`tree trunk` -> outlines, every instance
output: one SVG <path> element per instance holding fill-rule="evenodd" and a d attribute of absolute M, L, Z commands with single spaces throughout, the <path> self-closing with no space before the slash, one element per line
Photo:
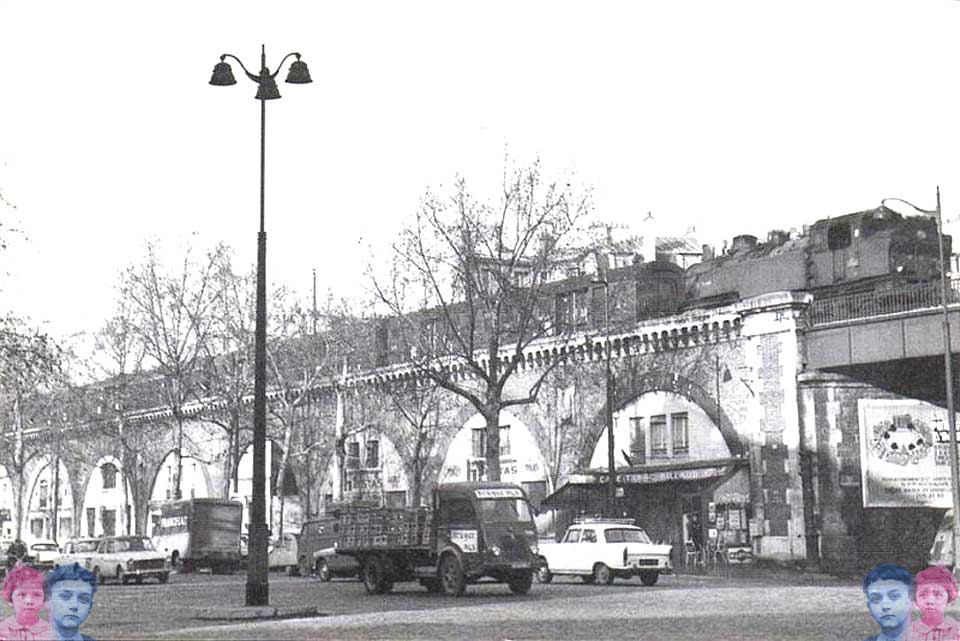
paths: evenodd
<path fill-rule="evenodd" d="M 22 531 L 24 515 L 23 510 L 23 498 L 25 481 L 24 476 L 23 447 L 23 419 L 20 406 L 21 398 L 19 390 L 14 401 L 14 418 L 16 430 L 15 449 L 12 459 L 14 463 L 16 478 L 12 482 L 14 493 L 16 539 L 22 540 Z"/>
<path fill-rule="evenodd" d="M 176 464 L 177 462 L 174 478 L 173 499 L 182 499 L 181 483 L 182 477 L 182 468 L 183 430 L 183 418 L 179 411 L 175 411 L 175 415 L 177 423 Z"/>
<path fill-rule="evenodd" d="M 276 483 L 280 501 L 279 520 L 278 528 L 281 537 L 283 533 L 284 510 L 285 504 L 284 479 L 288 458 L 292 431 L 295 414 L 295 408 L 291 407 L 285 413 L 287 418 L 284 428 L 283 449 L 278 473 L 277 484 Z"/>
<path fill-rule="evenodd" d="M 501 481 L 500 456 L 500 440 L 499 409 L 493 412 L 484 414 L 486 421 L 486 481 Z"/>

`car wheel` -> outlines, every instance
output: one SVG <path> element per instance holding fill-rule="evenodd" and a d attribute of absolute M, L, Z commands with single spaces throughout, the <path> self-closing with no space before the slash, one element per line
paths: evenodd
<path fill-rule="evenodd" d="M 439 576 L 442 589 L 445 594 L 452 596 L 460 596 L 464 594 L 466 585 L 466 579 L 459 559 L 454 554 L 447 554 L 441 561 L 440 565 Z"/>
<path fill-rule="evenodd" d="M 651 586 L 655 585 L 658 581 L 659 576 L 659 572 L 643 572 L 639 574 L 641 582 L 645 586 Z"/>
<path fill-rule="evenodd" d="M 330 569 L 327 563 L 324 559 L 318 559 L 316 563 L 316 574 L 321 581 L 325 582 L 329 582 L 332 578 L 332 574 Z"/>
<path fill-rule="evenodd" d="M 551 583 L 553 579 L 553 575 L 550 570 L 545 560 L 541 560 L 541 564 L 537 571 L 536 575 L 538 582 L 543 584 L 547 584 Z"/>
<path fill-rule="evenodd" d="M 511 591 L 515 594 L 527 594 L 531 588 L 533 580 L 533 573 L 529 572 L 523 572 L 510 577 L 508 584 Z"/>
<path fill-rule="evenodd" d="M 159 582 L 160 583 L 167 583 L 169 579 L 169 574 L 168 572 L 164 572 L 158 576 Z"/>
<path fill-rule="evenodd" d="M 129 582 L 129 578 L 124 572 L 122 566 L 117 566 L 116 571 L 116 577 L 119 583 L 126 586 Z"/>
<path fill-rule="evenodd" d="M 101 574 L 98 566 L 93 568 L 93 573 L 96 583 L 101 585 L 105 582 Z"/>
<path fill-rule="evenodd" d="M 143 575 L 137 575 L 135 579 L 136 584 L 140 585 L 143 583 L 144 579 Z"/>
<path fill-rule="evenodd" d="M 595 583 L 603 585 L 609 585 L 613 583 L 614 577 L 609 567 L 602 563 L 599 563 L 594 566 L 594 571 L 593 575 Z"/>

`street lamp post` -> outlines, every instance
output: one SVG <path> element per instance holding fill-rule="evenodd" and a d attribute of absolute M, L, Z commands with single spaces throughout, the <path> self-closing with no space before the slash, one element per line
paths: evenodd
<path fill-rule="evenodd" d="M 951 471 L 951 482 L 953 505 L 953 538 L 952 551 L 955 569 L 957 567 L 958 551 L 958 519 L 960 519 L 960 463 L 958 459 L 952 366 L 951 337 L 949 319 L 947 274 L 948 266 L 944 255 L 943 228 L 939 185 L 936 191 L 936 210 L 925 210 L 905 200 L 898 198 L 886 198 L 881 201 L 881 208 L 889 201 L 895 201 L 903 203 L 921 213 L 936 216 L 938 245 L 939 251 L 943 341 L 944 345 L 944 368 Z"/>
<path fill-rule="evenodd" d="M 281 98 L 275 78 L 286 61 L 293 55 L 296 59 L 290 66 L 286 83 L 303 84 L 312 82 L 306 63 L 301 61 L 299 53 L 286 54 L 272 75 L 266 65 L 265 47 L 262 45 L 260 74 L 256 75 L 249 72 L 240 59 L 231 54 L 223 54 L 214 68 L 210 84 L 216 86 L 228 86 L 236 83 L 231 67 L 225 60 L 228 56 L 239 64 L 247 77 L 258 85 L 256 98 L 261 104 L 260 151 L 260 223 L 258 236 L 255 341 L 255 370 L 252 501 L 248 537 L 248 566 L 245 602 L 247 606 L 267 605 L 269 601 L 267 550 L 269 531 L 266 521 L 265 490 L 266 486 L 265 463 L 266 441 L 266 266 L 265 197 L 265 101 Z"/>
<path fill-rule="evenodd" d="M 609 285 L 605 268 L 599 274 L 600 278 L 592 281 L 596 284 L 601 284 L 604 288 L 604 304 L 605 364 L 605 387 L 606 405 L 605 417 L 607 436 L 608 455 L 607 459 L 608 467 L 607 508 L 607 516 L 615 516 L 614 511 L 616 500 L 615 441 L 613 427 L 613 406 L 611 359 L 611 345 L 609 327 Z"/>

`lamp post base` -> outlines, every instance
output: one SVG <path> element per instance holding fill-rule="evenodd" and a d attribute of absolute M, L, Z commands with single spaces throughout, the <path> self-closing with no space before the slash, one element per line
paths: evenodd
<path fill-rule="evenodd" d="M 267 555 L 268 529 L 265 524 L 249 524 L 248 564 L 245 606 L 263 606 L 269 604 L 269 592 Z"/>

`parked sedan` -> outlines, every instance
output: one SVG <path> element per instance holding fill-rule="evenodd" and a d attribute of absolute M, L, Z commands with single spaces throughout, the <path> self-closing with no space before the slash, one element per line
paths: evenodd
<path fill-rule="evenodd" d="M 49 540 L 39 540 L 29 544 L 28 551 L 29 556 L 33 557 L 33 567 L 42 571 L 53 569 L 56 559 L 60 554 L 60 550 L 56 542 Z"/>
<path fill-rule="evenodd" d="M 71 539 L 65 542 L 60 553 L 53 561 L 54 566 L 56 567 L 78 563 L 85 567 L 90 567 L 90 560 L 93 553 L 97 550 L 99 539 L 95 538 L 84 538 L 82 539 Z"/>
<path fill-rule="evenodd" d="M 657 583 L 660 574 L 672 572 L 671 555 L 671 546 L 654 544 L 642 529 L 623 519 L 585 519 L 570 526 L 560 543 L 542 543 L 539 547 L 541 566 L 538 573 L 539 581 L 549 583 L 554 575 L 570 575 L 579 576 L 587 583 L 611 584 L 615 578 L 629 578 L 637 574 L 644 585 L 651 586 Z"/>
<path fill-rule="evenodd" d="M 125 584 L 132 580 L 141 583 L 145 577 L 157 578 L 160 583 L 166 583 L 169 577 L 170 568 L 166 554 L 156 550 L 148 537 L 134 536 L 104 537 L 99 540 L 96 551 L 90 554 L 89 565 L 95 576 L 98 576 L 101 583 L 110 577 Z"/>

